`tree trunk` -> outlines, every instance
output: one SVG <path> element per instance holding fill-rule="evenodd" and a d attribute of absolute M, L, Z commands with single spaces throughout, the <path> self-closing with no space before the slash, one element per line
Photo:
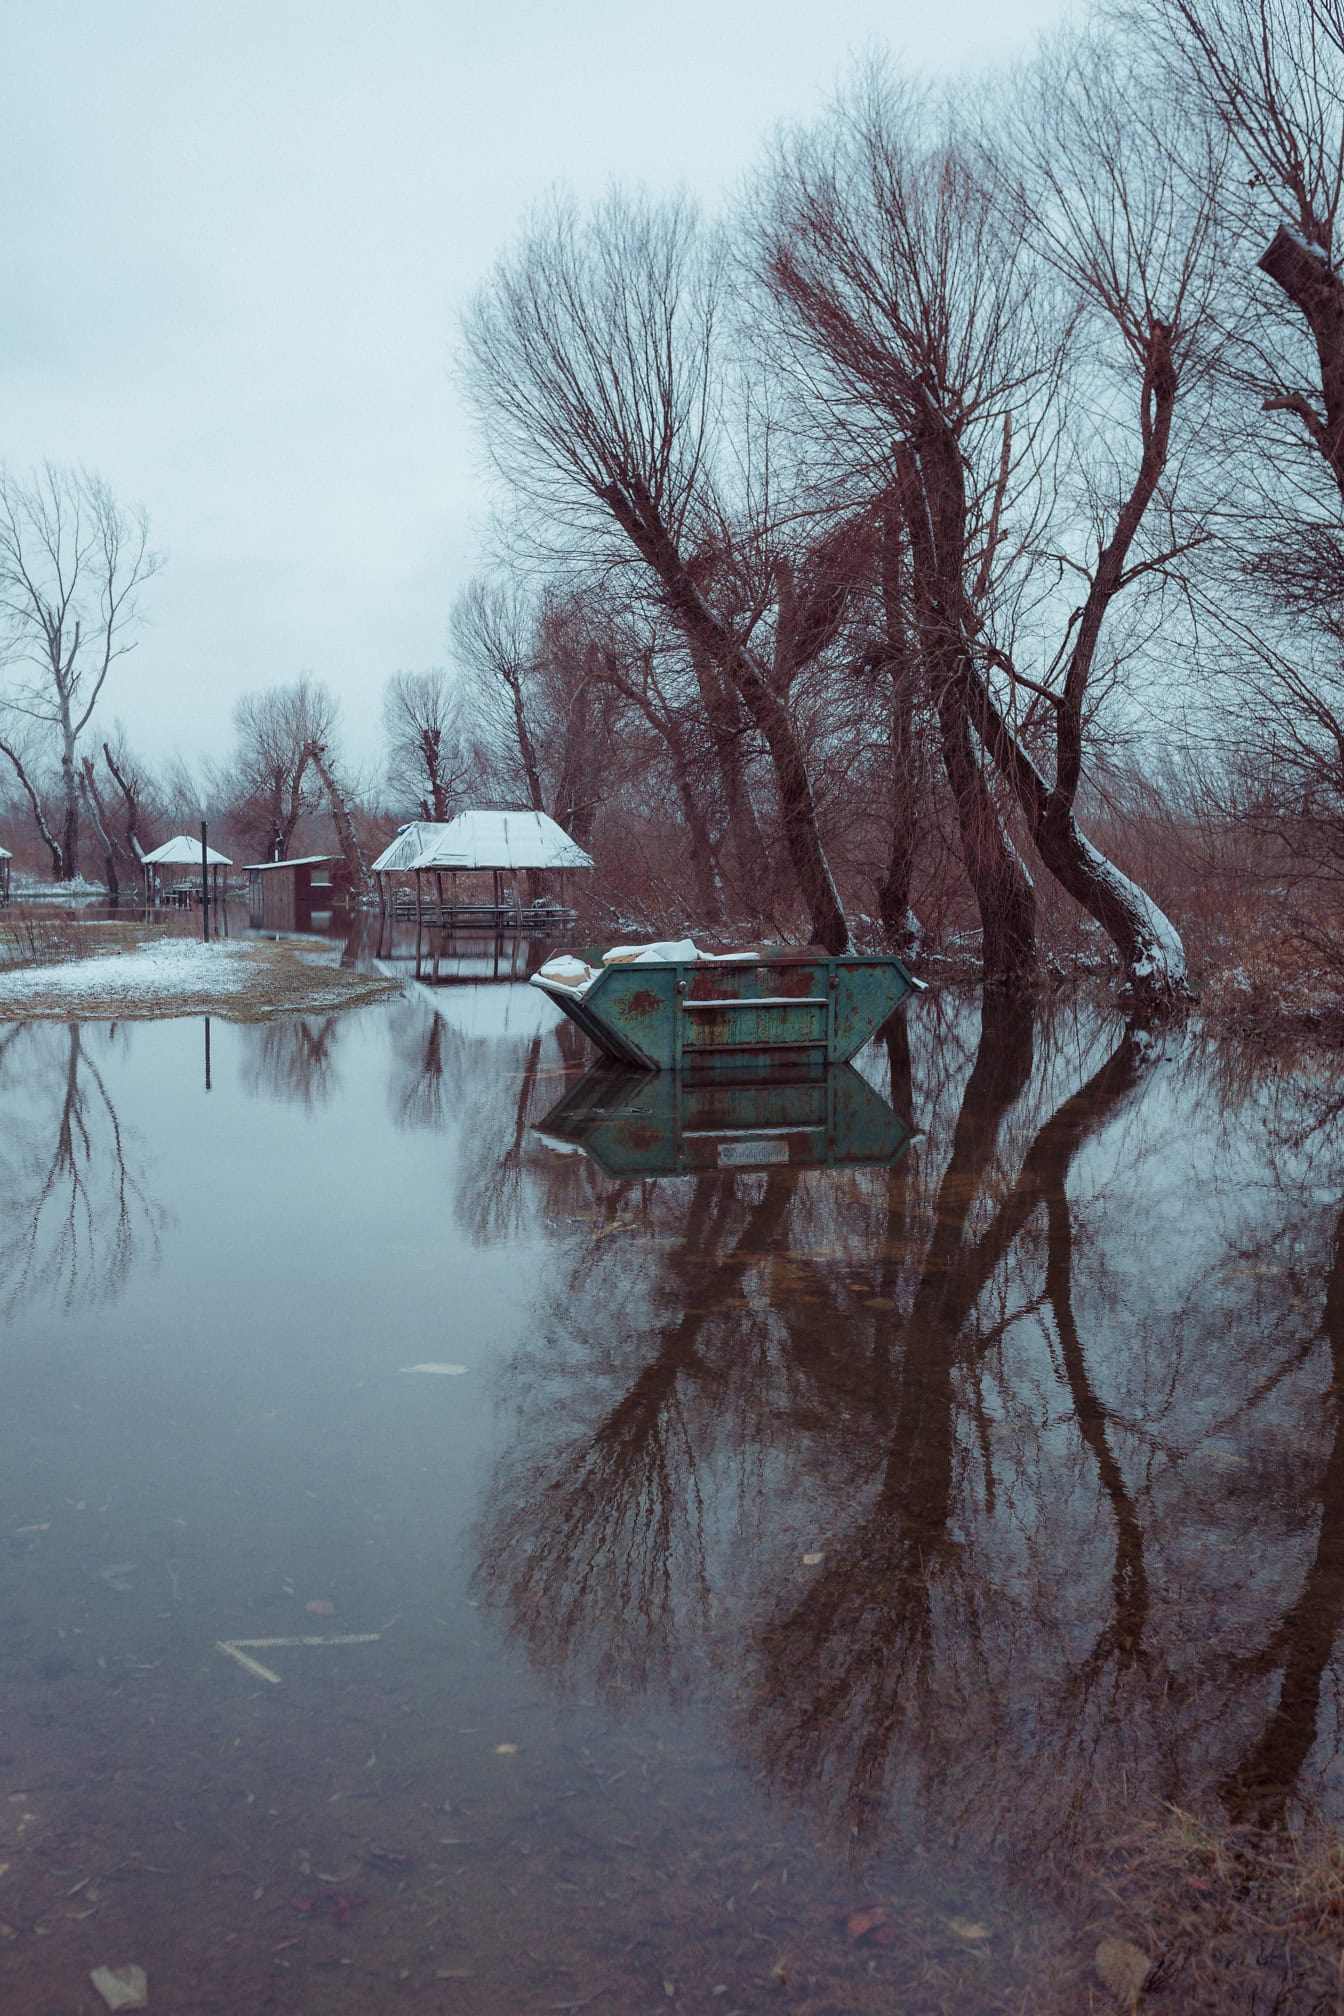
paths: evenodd
<path fill-rule="evenodd" d="M 103 849 L 105 874 L 111 908 L 119 907 L 119 885 L 113 844 L 109 834 L 104 810 L 99 799 L 91 760 L 86 756 L 82 761 L 82 777 L 84 798 Z"/>
<path fill-rule="evenodd" d="M 921 760 L 915 737 L 915 666 L 907 632 L 898 512 L 890 503 L 883 514 L 881 529 L 881 581 L 888 673 L 891 683 L 890 736 L 890 793 L 887 859 L 877 889 L 878 914 L 887 944 L 899 954 L 907 955 L 916 949 L 920 927 L 910 905 L 917 839 L 916 809 L 922 794 Z"/>
<path fill-rule="evenodd" d="M 850 950 L 850 933 L 822 841 L 804 753 L 788 709 L 772 689 L 762 668 L 722 621 L 710 609 L 683 564 L 674 541 L 643 488 L 633 482 L 626 488 L 610 484 L 599 493 L 662 585 L 668 605 L 691 642 L 699 642 L 739 695 L 752 721 L 766 741 L 774 767 L 786 843 L 796 882 L 809 915 L 813 940 L 834 956 Z"/>
<path fill-rule="evenodd" d="M 116 764 L 108 744 L 104 741 L 103 752 L 109 770 L 122 795 L 126 811 L 125 830 L 127 847 L 133 859 L 138 863 L 144 863 L 144 850 L 139 840 L 138 827 L 140 808 L 137 794 Z"/>
<path fill-rule="evenodd" d="M 64 861 L 60 844 L 51 832 L 39 798 L 19 754 L 10 744 L 0 741 L 0 750 L 9 760 L 28 799 L 37 829 L 52 858 L 53 878 L 57 881 L 64 879 Z"/>
<path fill-rule="evenodd" d="M 1030 979 L 1036 968 L 1034 889 L 993 798 L 972 730 L 970 703 L 979 680 L 968 650 L 969 613 L 966 604 L 966 500 L 963 464 L 957 440 L 943 418 L 933 410 L 918 445 L 901 444 L 896 453 L 901 503 L 911 547 L 914 615 L 924 675 L 937 710 L 944 762 L 956 809 L 964 863 L 981 919 L 984 978 L 991 986 L 1018 987 Z"/>
<path fill-rule="evenodd" d="M 355 831 L 347 800 L 328 762 L 325 750 L 320 746 L 313 746 L 309 754 L 327 795 L 340 847 L 350 875 L 353 892 L 357 898 L 362 898 L 368 886 L 368 871 Z"/>
<path fill-rule="evenodd" d="M 79 874 L 79 803 L 80 795 L 75 758 L 75 743 L 73 735 L 67 730 L 64 734 L 61 761 L 63 808 L 62 856 L 64 863 L 64 879 L 75 880 Z"/>

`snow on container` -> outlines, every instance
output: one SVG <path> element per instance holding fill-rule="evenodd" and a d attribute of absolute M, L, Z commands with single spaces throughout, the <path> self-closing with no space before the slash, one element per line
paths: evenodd
<path fill-rule="evenodd" d="M 919 983 L 894 956 L 830 955 L 809 949 L 766 948 L 745 953 L 707 954 L 685 940 L 640 947 L 619 947 L 600 958 L 565 955 L 544 965 L 530 983 L 548 993 L 605 1054 L 642 1070 L 727 1069 L 747 1073 L 788 1063 L 802 1066 L 840 1063 L 853 1057 Z"/>

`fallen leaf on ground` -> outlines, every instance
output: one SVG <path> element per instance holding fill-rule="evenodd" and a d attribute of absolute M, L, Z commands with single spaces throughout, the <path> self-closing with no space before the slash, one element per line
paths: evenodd
<path fill-rule="evenodd" d="M 147 1979 L 144 1970 L 138 1966 L 129 1964 L 114 1968 L 103 1966 L 91 1971 L 90 1980 L 109 2010 L 115 2011 L 148 2007 Z"/>
<path fill-rule="evenodd" d="M 1132 2010 L 1136 2008 L 1151 1966 L 1149 1956 L 1129 1940 L 1107 1937 L 1098 1944 L 1094 1958 L 1096 1971 L 1101 1981 L 1122 2006 Z"/>

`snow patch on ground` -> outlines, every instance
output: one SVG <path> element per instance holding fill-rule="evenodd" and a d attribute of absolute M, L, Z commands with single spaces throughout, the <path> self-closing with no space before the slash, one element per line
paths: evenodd
<path fill-rule="evenodd" d="M 95 956 L 74 961 L 8 970 L 0 968 L 0 999 L 11 1000 L 59 995 L 75 999 L 94 996 L 104 999 L 119 997 L 220 995 L 244 990 L 255 978 L 255 972 L 237 947 L 174 939 L 149 942 L 131 953 Z"/>

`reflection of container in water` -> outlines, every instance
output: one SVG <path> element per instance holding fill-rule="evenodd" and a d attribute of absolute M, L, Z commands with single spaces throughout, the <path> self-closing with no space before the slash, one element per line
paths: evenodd
<path fill-rule="evenodd" d="M 635 1073 L 600 1064 L 593 1067 L 537 1125 L 543 1141 L 562 1152 L 585 1152 L 608 1176 L 674 1176 L 718 1168 L 891 1166 L 914 1138 L 885 1099 L 850 1066 L 754 1079 L 730 1079 L 721 1074 L 699 1081 L 682 1074 Z"/>

